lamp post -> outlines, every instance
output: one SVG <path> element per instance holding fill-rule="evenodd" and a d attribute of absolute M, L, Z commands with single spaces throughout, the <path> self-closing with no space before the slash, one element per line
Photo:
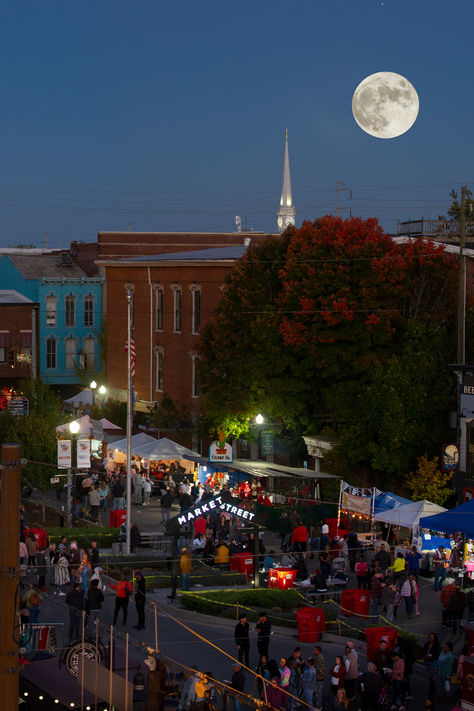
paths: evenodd
<path fill-rule="evenodd" d="M 73 527 L 75 518 L 74 514 L 75 508 L 75 471 L 77 467 L 77 451 L 75 446 L 76 438 L 80 428 L 78 421 L 74 421 L 69 424 L 69 428 L 71 436 L 71 463 L 74 464 L 74 457 L 76 454 L 76 467 L 69 467 L 67 475 L 67 527 L 69 528 Z"/>
<path fill-rule="evenodd" d="M 258 437 L 257 442 L 258 440 L 257 449 L 257 459 L 261 459 L 262 456 L 261 451 L 261 426 L 264 422 L 264 418 L 262 414 L 260 413 L 259 412 L 255 418 L 255 423 L 257 424 L 258 428 L 257 433 L 258 431 Z"/>
<path fill-rule="evenodd" d="M 129 556 L 131 552 L 131 509 L 132 505 L 131 498 L 131 445 L 133 410 L 133 395 L 132 364 L 132 345 L 131 340 L 133 311 L 134 285 L 127 282 L 125 285 L 127 305 L 127 411 L 126 434 L 127 449 L 126 456 L 126 552 Z"/>

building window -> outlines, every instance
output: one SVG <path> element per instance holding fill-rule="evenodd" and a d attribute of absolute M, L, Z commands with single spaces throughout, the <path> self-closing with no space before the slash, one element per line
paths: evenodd
<path fill-rule="evenodd" d="M 164 349 L 161 347 L 155 347 L 156 371 L 156 384 L 155 389 L 158 391 L 163 391 L 163 385 L 164 381 L 163 378 L 164 356 Z"/>
<path fill-rule="evenodd" d="M 65 297 L 65 327 L 75 327 L 75 297 L 71 295 Z"/>
<path fill-rule="evenodd" d="M 55 295 L 51 295 L 46 297 L 46 326 L 56 326 L 57 314 L 57 299 Z"/>
<path fill-rule="evenodd" d="M 173 286 L 173 302 L 174 324 L 174 332 L 181 332 L 182 322 L 182 289 L 178 286 Z"/>
<path fill-rule="evenodd" d="M 199 391 L 198 374 L 198 367 L 199 357 L 193 354 L 191 357 L 192 359 L 192 397 L 199 397 L 200 393 Z"/>
<path fill-rule="evenodd" d="M 94 338 L 88 338 L 84 339 L 84 348 L 86 367 L 88 370 L 93 369 L 95 364 L 95 342 Z"/>
<path fill-rule="evenodd" d="M 199 334 L 200 329 L 201 309 L 201 289 L 197 286 L 191 287 L 192 307 L 192 334 Z"/>
<path fill-rule="evenodd" d="M 26 363 L 31 364 L 32 360 L 32 331 L 21 331 L 21 353 L 19 357 L 17 355 L 17 359 L 22 363 Z"/>
<path fill-rule="evenodd" d="M 164 289 L 160 286 L 155 287 L 156 297 L 156 330 L 163 331 L 164 315 Z"/>
<path fill-rule="evenodd" d="M 84 298 L 84 327 L 94 327 L 94 297 L 91 295 L 86 295 Z"/>
<path fill-rule="evenodd" d="M 74 369 L 76 366 L 76 340 L 73 338 L 67 338 L 65 342 L 66 346 L 66 361 L 65 365 L 66 369 Z"/>
<path fill-rule="evenodd" d="M 0 363 L 5 363 L 6 361 L 6 350 L 8 350 L 4 347 L 0 347 Z"/>
<path fill-rule="evenodd" d="M 46 340 L 46 365 L 47 369 L 55 369 L 57 366 L 57 343 L 55 338 L 51 338 Z"/>

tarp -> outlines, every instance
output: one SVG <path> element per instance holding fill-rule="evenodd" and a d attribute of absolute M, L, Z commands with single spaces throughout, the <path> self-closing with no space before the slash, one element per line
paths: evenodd
<path fill-rule="evenodd" d="M 422 528 L 449 533 L 463 532 L 469 538 L 474 538 L 474 499 L 467 501 L 459 506 L 440 514 L 432 516 L 421 518 L 419 524 Z"/>
<path fill-rule="evenodd" d="M 412 503 L 412 501 L 404 498 L 391 492 L 387 492 L 379 494 L 375 497 L 374 504 L 374 514 L 400 507 L 407 504 Z"/>
<path fill-rule="evenodd" d="M 375 520 L 412 529 L 416 528 L 419 523 L 420 517 L 433 515 L 443 513 L 446 509 L 426 500 L 414 502 L 376 514 L 374 517 Z"/>
<path fill-rule="evenodd" d="M 195 458 L 202 459 L 202 455 L 189 449 L 184 446 L 174 442 L 168 438 L 164 437 L 151 443 L 140 446 L 133 446 L 133 453 L 138 456 L 151 460 L 187 459 L 193 461 Z"/>

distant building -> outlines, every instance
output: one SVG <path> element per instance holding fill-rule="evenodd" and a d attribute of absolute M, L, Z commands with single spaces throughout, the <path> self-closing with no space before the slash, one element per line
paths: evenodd
<path fill-rule="evenodd" d="M 101 369 L 101 357 L 98 333 L 101 327 L 103 277 L 87 277 L 85 273 L 74 261 L 69 252 L 37 249 L 1 249 L 0 254 L 0 277 L 2 286 L 6 289 L 13 289 L 39 305 L 39 331 L 38 336 L 39 358 L 38 375 L 51 384 L 72 384 L 80 382 L 76 368 L 87 369 L 93 372 Z"/>
<path fill-rule="evenodd" d="M 286 129 L 285 140 L 284 165 L 283 172 L 282 188 L 280 201 L 280 205 L 277 212 L 278 220 L 277 219 L 278 229 L 281 234 L 289 225 L 295 225 L 295 217 L 296 211 L 293 204 L 291 184 L 289 159 L 288 140 L 288 132 Z"/>
<path fill-rule="evenodd" d="M 38 342 L 38 305 L 25 296 L 14 290 L 1 289 L 0 294 L 0 383 L 1 387 L 12 384 L 16 379 L 35 377 L 37 370 L 39 357 Z"/>
<path fill-rule="evenodd" d="M 127 329 L 127 307 L 125 285 L 130 283 L 134 289 L 134 336 L 136 352 L 136 372 L 134 387 L 137 394 L 136 409 L 146 411 L 161 401 L 165 392 L 181 407 L 186 407 L 190 413 L 197 412 L 198 385 L 197 380 L 197 345 L 202 328 L 208 323 L 220 299 L 226 277 L 247 249 L 247 241 L 256 237 L 250 233 L 239 233 L 239 244 L 202 249 L 119 259 L 101 259 L 97 264 L 105 276 L 107 315 L 107 384 L 109 394 L 122 399 L 126 398 L 127 376 L 127 357 L 125 349 Z M 194 240 L 214 238 L 217 242 L 226 241 L 227 235 L 203 235 L 189 234 Z M 256 241 L 262 241 L 266 235 L 259 234 Z"/>

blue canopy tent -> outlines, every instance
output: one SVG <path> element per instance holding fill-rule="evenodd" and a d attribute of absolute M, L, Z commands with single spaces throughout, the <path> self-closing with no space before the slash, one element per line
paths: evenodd
<path fill-rule="evenodd" d="M 467 538 L 474 538 L 474 499 L 467 501 L 459 506 L 445 512 L 431 516 L 420 518 L 419 527 L 452 534 L 459 532 L 463 532 Z"/>
<path fill-rule="evenodd" d="M 374 514 L 376 514 L 389 510 L 398 508 L 407 504 L 413 503 L 412 501 L 404 498 L 391 492 L 382 492 L 375 497 L 374 502 Z"/>

